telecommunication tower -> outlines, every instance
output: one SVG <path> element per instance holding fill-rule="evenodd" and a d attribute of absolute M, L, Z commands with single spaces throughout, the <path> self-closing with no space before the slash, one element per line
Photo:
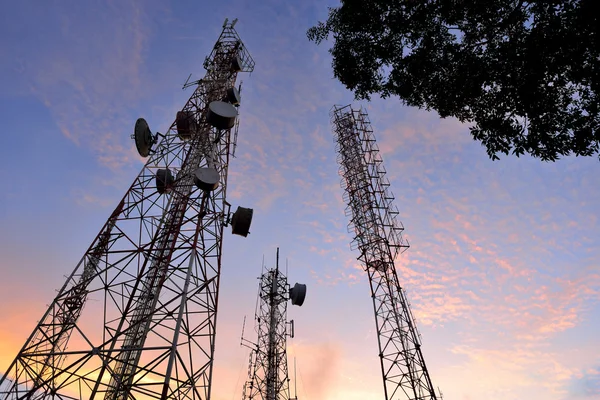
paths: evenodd
<path fill-rule="evenodd" d="M 277 249 L 276 262 L 275 268 L 269 269 L 262 274 L 260 278 L 257 309 L 255 313 L 255 320 L 258 339 L 256 344 L 243 338 L 242 331 L 242 344 L 251 349 L 248 373 L 248 380 L 243 387 L 243 400 L 290 400 L 289 382 L 286 345 L 287 337 L 294 337 L 294 320 L 287 322 L 287 300 L 291 301 L 292 305 L 303 306 L 306 294 L 306 285 L 297 283 L 291 289 L 288 283 L 286 275 L 279 270 L 279 249 Z"/>
<path fill-rule="evenodd" d="M 235 149 L 238 127 L 239 88 L 235 87 L 238 72 L 252 72 L 254 62 L 234 28 L 236 21 L 225 20 L 221 34 L 204 64 L 205 77 L 185 86 L 197 86 L 166 134 L 152 133 L 144 119 L 137 119 L 133 136 L 138 152 L 148 160 L 35 328 L 0 381 L 0 399 L 187 399 L 210 400 L 216 325 L 216 320 L 224 227 L 231 224 L 233 233 L 247 236 L 250 226 L 253 210 L 240 207 L 232 214 L 226 196 L 229 159 Z"/>
<path fill-rule="evenodd" d="M 392 203 L 394 198 L 389 189 L 389 185 L 371 126 L 366 113 L 363 109 L 355 110 L 348 106 L 333 106 L 332 119 L 344 194 L 344 200 L 347 205 L 346 214 L 350 219 L 349 228 L 355 235 L 351 248 L 360 252 L 359 260 L 368 274 L 375 315 L 380 360 L 384 386 L 385 399 L 433 400 L 437 399 L 421 350 L 420 337 L 404 291 L 400 285 L 394 263 L 395 258 L 408 248 L 408 243 L 402 236 L 403 226 L 396 216 L 398 212 Z"/>

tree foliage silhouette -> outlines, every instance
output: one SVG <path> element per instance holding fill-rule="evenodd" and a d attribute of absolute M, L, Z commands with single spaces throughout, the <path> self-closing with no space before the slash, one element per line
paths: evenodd
<path fill-rule="evenodd" d="M 486 147 L 489 158 L 498 159 L 498 154 L 528 154 L 545 161 L 554 161 L 565 155 L 591 156 L 598 153 L 600 139 L 599 126 L 600 44 L 598 37 L 600 22 L 593 0 L 555 0 L 533 1 L 497 0 L 478 1 L 458 0 L 342 0 L 339 7 L 329 9 L 328 19 L 309 29 L 307 37 L 318 44 L 332 37 L 333 45 L 330 50 L 334 75 L 361 100 L 377 94 L 383 97 L 397 96 L 407 105 L 437 111 L 442 118 L 455 117 L 462 122 L 471 124 L 471 134 Z"/>

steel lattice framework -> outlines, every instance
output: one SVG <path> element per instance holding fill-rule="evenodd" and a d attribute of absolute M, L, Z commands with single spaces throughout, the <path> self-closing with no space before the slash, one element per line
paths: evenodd
<path fill-rule="evenodd" d="M 71 274 L 0 381 L 0 399 L 36 399 L 49 398 L 72 399 L 210 399 L 223 232 L 229 221 L 230 207 L 226 200 L 228 165 L 239 125 L 220 131 L 206 122 L 209 103 L 223 99 L 228 89 L 235 86 L 238 71 L 252 72 L 254 63 L 231 23 L 226 20 L 221 34 L 204 66 L 206 73 L 183 108 L 192 121 L 194 129 L 182 137 L 173 123 L 166 134 L 157 134 L 157 145 L 139 174 L 75 269 Z M 194 183 L 194 170 L 208 165 L 219 172 L 219 185 L 214 191 L 200 190 Z M 174 181 L 168 193 L 157 191 L 157 170 L 166 168 L 173 172 Z"/>
<path fill-rule="evenodd" d="M 400 285 L 394 263 L 397 256 L 409 247 L 402 235 L 403 227 L 396 217 L 398 212 L 392 203 L 394 198 L 389 189 L 389 185 L 367 114 L 363 109 L 355 110 L 349 105 L 344 107 L 335 106 L 332 110 L 332 120 L 344 193 L 347 215 L 350 219 L 349 229 L 356 234 L 351 247 L 360 251 L 358 259 L 368 273 L 375 315 L 376 327 L 378 335 L 379 351 L 386 400 L 397 399 L 434 400 L 436 396 L 422 355 L 420 338 L 404 291 Z"/>
<path fill-rule="evenodd" d="M 288 334 L 287 310 L 290 288 L 287 281 L 287 277 L 279 269 L 279 249 L 277 249 L 277 258 L 276 267 L 266 271 L 260 276 L 258 307 L 255 314 L 256 328 L 258 339 L 256 345 L 242 338 L 242 343 L 251 348 L 248 373 L 248 381 L 244 384 L 243 395 L 244 400 L 290 400 L 286 344 L 287 335 L 293 336 L 293 330 Z"/>

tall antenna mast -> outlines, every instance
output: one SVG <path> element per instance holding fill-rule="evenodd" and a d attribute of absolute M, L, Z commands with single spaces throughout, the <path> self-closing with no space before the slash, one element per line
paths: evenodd
<path fill-rule="evenodd" d="M 351 247 L 360 251 L 359 259 L 368 274 L 374 308 L 379 347 L 379 355 L 384 386 L 385 399 L 435 400 L 436 396 L 421 350 L 420 337 L 404 291 L 400 285 L 394 263 L 396 256 L 408 248 L 408 244 L 402 237 L 403 225 L 395 218 L 399 211 L 392 205 L 393 198 L 375 139 L 366 112 L 362 109 L 354 110 L 349 106 L 333 106 L 332 117 L 340 167 L 340 173 L 343 177 L 344 199 L 347 204 L 347 215 L 351 217 L 349 227 L 355 234 Z"/>
<path fill-rule="evenodd" d="M 237 119 L 240 96 L 235 86 L 238 72 L 252 72 L 254 62 L 231 24 L 225 22 L 220 36 L 204 64 L 206 76 L 195 83 L 196 88 L 166 134 L 152 133 L 143 117 L 137 120 L 133 135 L 138 152 L 147 162 L 61 289 L 7 370 L 0 378 L 0 399 L 40 399 L 49 397 L 71 399 L 210 399 L 215 341 L 215 330 L 224 227 L 231 223 L 233 234 L 248 236 L 253 210 L 240 207 L 232 215 L 226 197 L 229 158 L 232 150 L 232 139 L 237 133 Z"/>
<path fill-rule="evenodd" d="M 258 294 L 260 306 L 255 316 L 258 341 L 254 343 L 242 338 L 242 343 L 251 349 L 248 374 L 248 380 L 244 386 L 243 393 L 243 400 L 290 400 L 286 341 L 288 336 L 294 337 L 294 326 L 293 321 L 287 321 L 287 303 L 288 299 L 293 305 L 302 306 L 306 295 L 306 285 L 297 283 L 291 289 L 287 281 L 287 278 L 279 269 L 279 247 L 276 256 L 276 268 L 269 269 L 261 275 Z"/>

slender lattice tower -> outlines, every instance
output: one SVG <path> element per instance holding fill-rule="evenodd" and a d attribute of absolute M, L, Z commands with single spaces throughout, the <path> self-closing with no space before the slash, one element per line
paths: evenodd
<path fill-rule="evenodd" d="M 306 295 L 306 285 L 297 283 L 291 289 L 288 283 L 286 275 L 279 270 L 279 249 L 277 249 L 276 266 L 264 272 L 260 278 L 257 309 L 255 314 L 256 328 L 258 339 L 256 344 L 244 339 L 242 334 L 242 343 L 251 349 L 248 373 L 248 381 L 244 384 L 243 395 L 243 400 L 289 400 L 290 398 L 286 343 L 287 336 L 294 337 L 294 327 L 293 320 L 288 323 L 287 318 L 287 301 L 290 300 L 293 305 L 302 306 Z"/>
<path fill-rule="evenodd" d="M 221 34 L 205 64 L 206 76 L 198 81 L 191 97 L 181 110 L 166 134 L 151 133 L 145 120 L 140 118 L 136 123 L 133 137 L 140 155 L 149 159 L 41 319 L 0 381 L 0 399 L 37 399 L 48 398 L 71 399 L 210 399 L 223 232 L 230 222 L 234 233 L 246 236 L 249 230 L 252 210 L 239 207 L 232 218 L 226 196 L 229 157 L 236 146 L 239 93 L 235 86 L 238 71 L 252 72 L 254 63 L 231 23 L 226 20 Z"/>
<path fill-rule="evenodd" d="M 356 234 L 351 247 L 360 251 L 359 259 L 368 274 L 375 315 L 379 346 L 379 352 L 386 400 L 397 399 L 430 400 L 437 399 L 421 351 L 420 338 L 404 291 L 400 285 L 394 263 L 395 257 L 409 246 L 402 236 L 403 227 L 396 217 L 398 213 L 392 203 L 393 199 L 367 114 L 362 109 L 355 110 L 349 105 L 343 107 L 333 106 L 332 115 L 340 172 L 343 177 L 342 186 L 345 190 L 344 199 L 347 204 L 347 216 L 351 217 L 349 227 Z"/>

